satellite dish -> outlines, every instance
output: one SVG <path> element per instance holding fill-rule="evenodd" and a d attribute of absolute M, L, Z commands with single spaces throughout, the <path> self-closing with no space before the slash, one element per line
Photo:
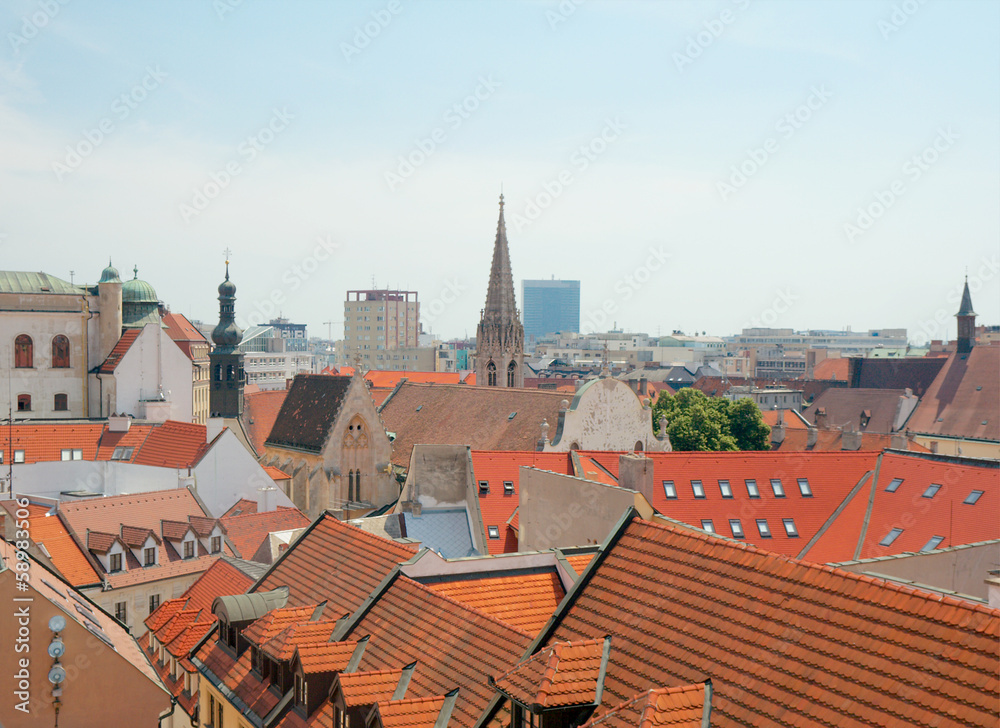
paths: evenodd
<path fill-rule="evenodd" d="M 50 618 L 48 625 L 51 631 L 59 633 L 66 628 L 66 619 L 61 615 L 57 614 Z"/>
<path fill-rule="evenodd" d="M 55 658 L 61 657 L 65 652 L 65 646 L 62 640 L 56 637 L 49 645 L 47 649 L 49 656 Z"/>
<path fill-rule="evenodd" d="M 62 666 L 57 664 L 52 667 L 48 674 L 48 678 L 51 683 L 58 685 L 64 681 L 66 677 L 66 671 Z"/>

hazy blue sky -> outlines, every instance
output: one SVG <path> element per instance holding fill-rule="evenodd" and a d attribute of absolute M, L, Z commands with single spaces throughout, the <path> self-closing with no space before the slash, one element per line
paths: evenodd
<path fill-rule="evenodd" d="M 754 322 L 792 328 L 907 327 L 912 337 L 952 335 L 963 273 L 968 269 L 981 322 L 1000 324 L 1000 3 L 992 1 L 582 2 L 348 2 L 16 0 L 0 6 L 0 249 L 4 269 L 41 270 L 78 282 L 96 280 L 110 255 L 123 275 L 135 265 L 173 310 L 214 322 L 225 247 L 231 248 L 239 319 L 263 318 L 272 306 L 324 336 L 328 320 L 339 337 L 345 290 L 385 285 L 419 291 L 426 327 L 444 336 L 473 335 L 485 296 L 501 183 L 506 197 L 510 251 L 519 297 L 521 278 L 580 278 L 584 330 L 604 329 L 614 321 L 632 331 L 733 333 Z"/>

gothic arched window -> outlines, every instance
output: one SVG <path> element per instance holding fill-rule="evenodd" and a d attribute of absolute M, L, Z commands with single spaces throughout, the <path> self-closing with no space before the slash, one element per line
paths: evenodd
<path fill-rule="evenodd" d="M 354 501 L 355 477 L 355 473 L 354 469 L 349 471 L 348 482 L 349 487 L 348 494 L 348 502 Z"/>
<path fill-rule="evenodd" d="M 56 335 L 52 341 L 52 361 L 51 366 L 54 368 L 70 368 L 70 343 L 68 338 L 64 335 Z"/>
<path fill-rule="evenodd" d="M 512 360 L 507 367 L 507 387 L 512 389 L 515 385 L 515 382 L 517 367 L 515 363 Z"/>
<path fill-rule="evenodd" d="M 33 368 L 33 342 L 30 336 L 22 334 L 16 337 L 14 346 L 15 354 L 15 368 Z"/>
<path fill-rule="evenodd" d="M 487 386 L 497 386 L 497 374 L 496 367 L 492 359 L 487 365 L 486 369 L 487 371 Z"/>

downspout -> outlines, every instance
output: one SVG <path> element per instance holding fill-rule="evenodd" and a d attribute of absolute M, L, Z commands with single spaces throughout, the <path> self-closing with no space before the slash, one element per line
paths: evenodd
<path fill-rule="evenodd" d="M 89 349 L 88 345 L 89 333 L 89 324 L 95 314 L 90 310 L 88 301 L 86 295 L 82 295 L 83 307 L 87 317 L 83 322 L 81 334 L 81 340 L 83 355 L 82 367 L 85 373 L 89 371 Z M 85 376 L 82 378 L 83 400 L 83 417 L 90 417 L 89 402 L 89 377 Z"/>

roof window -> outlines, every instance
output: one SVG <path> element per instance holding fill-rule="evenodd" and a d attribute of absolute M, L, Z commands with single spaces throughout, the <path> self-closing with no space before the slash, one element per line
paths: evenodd
<path fill-rule="evenodd" d="M 750 498 L 758 498 L 760 497 L 758 488 L 755 479 L 746 479 L 745 484 Z"/>
<path fill-rule="evenodd" d="M 972 490 L 963 502 L 965 504 L 975 504 L 985 492 L 981 490 Z"/>
<path fill-rule="evenodd" d="M 812 497 L 812 491 L 809 483 L 807 478 L 798 478 L 797 481 L 800 492 L 803 497 Z"/>
<path fill-rule="evenodd" d="M 942 487 L 940 484 L 935 484 L 931 483 L 922 495 L 922 497 L 927 498 L 933 498 Z"/>
<path fill-rule="evenodd" d="M 890 546 L 902 533 L 904 529 L 898 528 L 893 528 L 879 543 L 879 545 L 884 546 Z"/>
<path fill-rule="evenodd" d="M 129 460 L 132 456 L 134 449 L 133 447 L 125 447 L 119 446 L 115 447 L 110 459 L 113 460 Z"/>
<path fill-rule="evenodd" d="M 702 519 L 701 522 L 701 528 L 706 531 L 714 534 L 715 532 L 713 521 L 710 519 Z"/>
<path fill-rule="evenodd" d="M 762 538 L 771 538 L 771 533 L 766 519 L 756 519 L 756 524 L 761 537 Z"/>
<path fill-rule="evenodd" d="M 499 539 L 499 527 L 494 525 L 495 526 L 488 526 L 488 534 L 490 539 Z"/>
<path fill-rule="evenodd" d="M 743 528 L 739 519 L 730 519 L 729 524 L 734 538 L 743 538 L 744 536 Z"/>
<path fill-rule="evenodd" d="M 700 480 L 692 480 L 691 483 L 693 494 L 696 499 L 705 499 L 705 493 L 704 488 Z"/>
<path fill-rule="evenodd" d="M 791 538 L 798 537 L 798 532 L 793 518 L 783 518 L 782 521 L 787 536 Z"/>
<path fill-rule="evenodd" d="M 896 492 L 903 481 L 903 478 L 895 478 L 885 487 L 885 492 Z"/>
<path fill-rule="evenodd" d="M 489 493 L 489 482 L 486 480 L 481 480 L 478 482 L 479 492 L 480 495 L 484 495 Z"/>
<path fill-rule="evenodd" d="M 935 550 L 944 540 L 944 536 L 933 536 L 923 547 L 920 552 L 926 552 Z"/>
<path fill-rule="evenodd" d="M 673 481 L 666 481 L 666 480 L 662 482 L 665 497 L 668 499 L 676 499 L 677 497 L 676 489 Z"/>
<path fill-rule="evenodd" d="M 503 481 L 504 495 L 514 495 L 514 485 L 512 481 Z"/>
<path fill-rule="evenodd" d="M 780 479 L 771 479 L 770 482 L 775 498 L 784 498 L 785 494 L 783 486 Z"/>
<path fill-rule="evenodd" d="M 732 491 L 730 484 L 728 480 L 719 480 L 718 483 L 722 497 L 726 499 L 730 499 L 734 497 Z"/>
<path fill-rule="evenodd" d="M 508 419 L 509 421 L 514 419 L 517 413 L 516 411 L 509 413 Z"/>

